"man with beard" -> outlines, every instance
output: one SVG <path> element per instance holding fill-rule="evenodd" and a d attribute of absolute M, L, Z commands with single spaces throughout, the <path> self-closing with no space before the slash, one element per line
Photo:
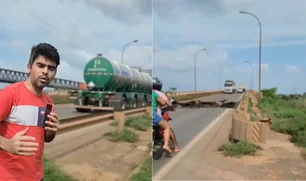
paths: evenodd
<path fill-rule="evenodd" d="M 30 58 L 27 67 L 28 68 L 29 76 L 27 80 L 9 85 L 0 91 L 0 176 L 0 180 L 22 181 L 38 181 L 43 180 L 44 174 L 44 169 L 42 156 L 44 148 L 44 142 L 51 142 L 55 137 L 59 124 L 58 116 L 53 112 L 50 113 L 48 122 L 46 121 L 46 127 L 42 128 L 44 112 L 47 103 L 52 103 L 52 99 L 43 92 L 43 88 L 49 85 L 56 75 L 58 65 L 60 64 L 60 57 L 56 48 L 49 44 L 45 43 L 42 43 L 32 47 Z"/>

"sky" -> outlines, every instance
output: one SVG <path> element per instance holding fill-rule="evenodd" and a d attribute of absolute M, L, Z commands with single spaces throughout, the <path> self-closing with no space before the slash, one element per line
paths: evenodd
<path fill-rule="evenodd" d="M 259 26 L 257 21 L 254 17 L 247 14 L 240 14 L 239 11 L 246 11 L 254 14 L 259 18 L 262 28 L 262 52 L 261 61 L 262 75 L 261 84 L 262 88 L 278 87 L 278 93 L 301 93 L 306 92 L 306 85 L 304 81 L 306 65 L 306 0 L 297 0 L 293 3 L 289 0 L 189 0 L 178 0 L 172 1 L 154 0 L 153 5 L 153 75 L 158 77 L 164 82 L 164 90 L 174 87 L 179 90 L 194 91 L 194 62 L 195 52 L 201 49 L 207 49 L 198 53 L 196 58 L 197 90 L 207 90 L 222 89 L 226 80 L 234 80 L 239 85 L 245 82 L 247 89 L 252 87 L 252 65 L 254 70 L 253 79 L 253 88 L 258 91 L 259 55 Z"/>
<path fill-rule="evenodd" d="M 85 65 L 89 60 L 99 53 L 113 61 L 121 61 L 121 52 L 125 44 L 136 39 L 140 42 L 130 44 L 124 54 L 124 64 L 146 68 L 153 68 L 153 76 L 160 78 L 164 84 L 163 89 L 167 91 L 170 87 L 174 87 L 181 91 L 194 91 L 194 55 L 199 49 L 207 49 L 198 53 L 196 58 L 197 90 L 206 90 L 223 89 L 224 80 L 234 80 L 238 86 L 244 82 L 247 88 L 251 88 L 253 77 L 253 88 L 258 91 L 259 45 L 259 27 L 255 18 L 246 14 L 239 14 L 240 10 L 251 12 L 259 18 L 262 26 L 262 88 L 278 87 L 278 93 L 301 93 L 306 92 L 306 84 L 302 83 L 305 76 L 306 62 L 306 10 L 306 0 L 296 0 L 294 4 L 288 0 L 174 0 L 112 0 L 59 0 L 49 1 L 27 0 L 10 0 L 2 3 L 0 7 L 0 67 L 27 72 L 26 67 L 32 45 L 42 42 L 49 42 L 58 49 L 61 56 L 61 63 L 56 77 L 71 80 L 84 82 L 82 73 Z M 0 83 L 0 88 L 5 85 Z M 252 75 L 252 65 L 254 74 Z"/>
<path fill-rule="evenodd" d="M 84 1 L 76 0 L 54 0 L 50 1 L 28 0 L 11 0 L 2 2 L 0 8 L 0 67 L 3 68 L 27 72 L 27 65 L 29 58 L 31 47 L 36 44 L 46 42 L 55 46 L 58 50 L 61 58 L 61 62 L 56 77 L 76 81 L 84 82 L 83 75 L 83 69 L 88 61 L 99 53 L 111 60 L 121 62 L 121 54 L 123 48 L 127 43 L 136 40 L 140 42 L 130 44 L 126 49 L 124 53 L 123 63 L 130 66 L 140 66 L 146 69 L 152 69 L 152 4 L 151 0 L 102 0 L 88 0 Z M 0 88 L 6 85 L 8 84 L 0 84 Z"/>

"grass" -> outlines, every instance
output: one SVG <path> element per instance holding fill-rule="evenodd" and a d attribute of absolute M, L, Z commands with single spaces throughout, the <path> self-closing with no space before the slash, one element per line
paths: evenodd
<path fill-rule="evenodd" d="M 173 96 L 176 101 L 181 101 L 192 100 L 198 98 L 203 97 L 203 95 L 184 95 L 180 96 L 174 96 L 176 97 Z"/>
<path fill-rule="evenodd" d="M 109 124 L 111 125 L 109 126 L 118 126 L 118 122 L 119 121 L 115 120 Z"/>
<path fill-rule="evenodd" d="M 306 148 L 306 104 L 304 96 L 296 96 L 276 95 L 277 88 L 273 88 L 269 89 L 262 90 L 264 96 L 259 102 L 259 108 L 265 112 L 272 120 L 271 130 L 278 132 L 291 135 L 290 141 L 302 147 Z"/>
<path fill-rule="evenodd" d="M 251 98 L 248 98 L 248 112 L 250 115 L 250 120 L 253 121 L 257 121 L 257 117 L 256 116 L 253 112 L 252 110 L 253 104 Z"/>
<path fill-rule="evenodd" d="M 44 162 L 45 172 L 44 181 L 77 181 L 76 179 L 60 170 L 56 165 L 44 158 Z M 137 142 L 138 140 L 138 136 L 133 130 L 126 128 L 124 128 L 124 129 L 120 134 L 118 130 L 111 132 L 109 132 L 104 134 L 108 140 L 115 142 L 123 141 L 130 142 Z M 148 181 L 152 180 L 152 157 L 147 158 L 145 161 L 138 172 L 129 180 L 131 181 Z M 125 125 L 128 126 L 132 127 L 136 129 L 144 131 L 151 126 L 150 116 L 146 115 L 142 115 L 144 116 L 132 117 L 127 118 Z M 110 124 L 117 127 L 117 121 L 115 121 Z M 152 146 L 150 142 L 148 145 L 149 150 L 150 150 Z"/>
<path fill-rule="evenodd" d="M 50 96 L 50 97 L 52 100 L 54 104 L 65 104 L 74 103 L 75 100 L 70 98 L 69 96 Z"/>
<path fill-rule="evenodd" d="M 182 101 L 191 100 L 199 98 L 206 96 L 208 96 L 211 94 L 203 93 L 202 94 L 192 95 L 186 95 L 172 96 L 177 101 Z"/>
<path fill-rule="evenodd" d="M 134 131 L 127 128 L 124 128 L 122 132 L 120 132 L 117 130 L 116 130 L 112 132 L 108 132 L 103 135 L 110 141 L 115 142 L 123 141 L 128 142 L 134 143 L 132 142 L 137 142 L 139 138 L 137 134 Z"/>
<path fill-rule="evenodd" d="M 252 113 L 252 108 L 253 104 L 251 98 L 248 98 L 248 112 L 251 113 Z"/>
<path fill-rule="evenodd" d="M 231 142 L 224 144 L 219 147 L 219 151 L 221 151 L 225 154 L 223 155 L 234 157 L 240 157 L 244 155 L 254 155 L 256 153 L 256 149 L 255 145 L 252 144 L 246 141 L 240 141 L 237 143 L 231 143 Z"/>
<path fill-rule="evenodd" d="M 78 181 L 72 177 L 66 174 L 57 167 L 56 165 L 44 158 L 43 157 L 44 163 L 44 181 Z"/>
<path fill-rule="evenodd" d="M 127 117 L 125 120 L 125 126 L 133 128 L 137 130 L 143 131 L 147 131 L 150 127 L 151 128 L 152 123 L 151 122 L 151 117 L 147 114 L 140 116 L 135 116 Z M 109 124 L 112 126 L 118 126 L 118 121 L 115 120 L 111 123 Z"/>
<path fill-rule="evenodd" d="M 139 171 L 134 175 L 133 175 L 129 181 L 151 181 L 152 179 L 152 158 L 151 156 L 147 159 L 146 159 L 142 166 L 141 166 Z"/>
<path fill-rule="evenodd" d="M 148 128 L 151 128 L 152 124 L 151 117 L 147 114 L 145 114 L 145 115 L 137 117 L 128 117 L 125 121 L 125 126 L 132 127 L 135 129 L 142 131 L 147 131 Z"/>
<path fill-rule="evenodd" d="M 301 152 L 301 154 L 304 160 L 306 161 L 306 149 L 303 149 Z"/>

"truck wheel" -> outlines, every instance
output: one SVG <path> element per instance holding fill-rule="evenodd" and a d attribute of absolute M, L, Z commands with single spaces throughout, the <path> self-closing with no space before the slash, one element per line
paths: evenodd
<path fill-rule="evenodd" d="M 137 105 L 138 101 L 139 100 L 135 99 L 133 101 L 133 108 L 136 108 L 138 104 Z"/>
<path fill-rule="evenodd" d="M 121 110 L 125 110 L 126 108 L 126 102 L 124 98 L 121 100 Z"/>
<path fill-rule="evenodd" d="M 92 111 L 90 109 L 76 108 L 76 111 L 79 112 L 86 113 Z"/>
<path fill-rule="evenodd" d="M 142 107 L 145 107 L 146 106 L 146 102 L 144 101 L 142 101 L 141 104 Z"/>

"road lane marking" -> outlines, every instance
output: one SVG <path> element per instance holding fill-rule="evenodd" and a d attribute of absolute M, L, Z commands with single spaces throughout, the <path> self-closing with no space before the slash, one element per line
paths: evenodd
<path fill-rule="evenodd" d="M 209 130 L 219 122 L 224 115 L 230 111 L 230 109 L 226 109 L 216 118 L 203 130 L 193 139 L 174 157 L 169 161 L 161 168 L 160 169 L 153 178 L 154 181 L 158 181 L 162 179 L 186 154 L 192 149 Z"/>

